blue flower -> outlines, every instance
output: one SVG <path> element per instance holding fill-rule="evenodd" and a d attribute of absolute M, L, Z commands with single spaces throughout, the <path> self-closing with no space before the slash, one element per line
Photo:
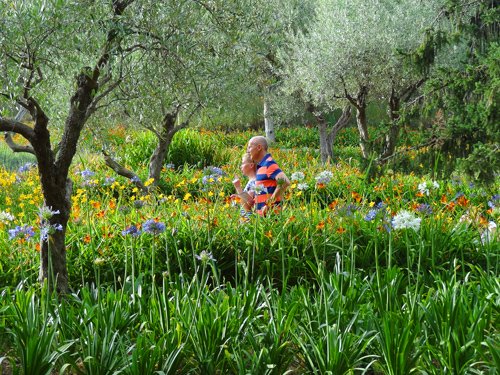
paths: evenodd
<path fill-rule="evenodd" d="M 369 213 L 365 216 L 364 220 L 366 221 L 370 221 L 374 220 L 379 210 L 373 209 L 368 212 Z"/>
<path fill-rule="evenodd" d="M 89 179 L 96 174 L 93 171 L 89 170 L 84 170 L 80 172 L 80 174 L 85 180 Z"/>
<path fill-rule="evenodd" d="M 17 226 L 13 229 L 8 230 L 10 240 L 17 238 L 23 238 L 28 239 L 34 236 L 35 234 L 34 230 L 32 226 L 25 225 L 23 226 Z"/>
<path fill-rule="evenodd" d="M 422 203 L 415 209 L 419 212 L 423 213 L 427 215 L 431 215 L 433 213 L 433 209 L 432 208 L 429 204 L 423 203 Z"/>
<path fill-rule="evenodd" d="M 121 232 L 123 236 L 130 235 L 134 237 L 138 236 L 142 233 L 141 232 L 136 225 L 131 225 Z"/>
<path fill-rule="evenodd" d="M 161 233 L 165 231 L 166 225 L 162 222 L 157 222 L 152 219 L 150 219 L 143 223 L 142 227 L 144 232 L 149 233 L 156 235 Z"/>
<path fill-rule="evenodd" d="M 28 171 L 36 166 L 36 163 L 34 163 L 28 162 L 18 168 L 18 172 L 21 173 L 27 172 Z"/>
<path fill-rule="evenodd" d="M 210 175 L 225 176 L 226 174 L 221 168 L 213 166 L 209 166 L 204 169 L 204 174 L 206 175 Z"/>

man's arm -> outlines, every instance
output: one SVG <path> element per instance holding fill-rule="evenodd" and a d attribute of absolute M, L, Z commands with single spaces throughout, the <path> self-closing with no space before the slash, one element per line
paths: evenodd
<path fill-rule="evenodd" d="M 270 199 L 270 203 L 273 203 L 277 201 L 277 200 L 281 200 L 286 189 L 290 186 L 290 182 L 288 178 L 285 173 L 281 171 L 275 178 L 277 182 L 277 186 L 275 190 Z"/>

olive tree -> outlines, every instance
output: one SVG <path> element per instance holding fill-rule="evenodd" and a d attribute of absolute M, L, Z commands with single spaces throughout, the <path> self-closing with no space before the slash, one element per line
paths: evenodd
<path fill-rule="evenodd" d="M 132 45 L 127 45 L 129 36 L 134 35 L 133 29 L 129 28 L 132 0 L 103 0 L 67 2 L 62 0 L 35 0 L 31 1 L 14 0 L 0 3 L 0 69 L 3 73 L 0 77 L 0 96 L 3 108 L 25 107 L 33 119 L 34 125 L 29 125 L 11 118 L 5 110 L 0 115 L 0 131 L 16 133 L 25 138 L 37 159 L 38 170 L 45 206 L 42 225 L 49 229 L 46 237 L 42 238 L 40 280 L 49 279 L 49 285 L 62 293 L 68 290 L 65 243 L 66 228 L 71 212 L 72 181 L 69 177 L 69 169 L 76 151 L 82 130 L 88 120 L 97 109 L 102 99 L 116 88 L 121 80 L 124 66 L 129 55 L 133 50 Z"/>
<path fill-rule="evenodd" d="M 315 108 L 330 110 L 345 106 L 346 101 L 356 109 L 356 121 L 359 134 L 361 151 L 364 158 L 369 159 L 374 151 L 369 133 L 366 109 L 370 101 L 386 101 L 390 124 L 384 136 L 384 146 L 377 158 L 381 162 L 394 152 L 399 133 L 399 120 L 401 105 L 410 99 L 426 78 L 425 74 L 405 63 L 404 55 L 412 53 L 425 43 L 426 31 L 433 27 L 440 5 L 440 0 L 422 2 L 405 0 L 317 0 L 316 4 L 315 19 L 310 25 L 306 33 L 302 32 L 290 34 L 287 49 L 281 52 L 281 60 L 283 64 L 282 74 L 289 91 L 299 92 L 311 101 Z"/>

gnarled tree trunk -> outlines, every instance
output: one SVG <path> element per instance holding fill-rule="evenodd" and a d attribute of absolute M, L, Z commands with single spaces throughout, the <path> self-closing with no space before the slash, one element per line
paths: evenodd
<path fill-rule="evenodd" d="M 321 159 L 322 163 L 326 163 L 332 160 L 334 156 L 333 149 L 334 142 L 339 131 L 346 127 L 351 117 L 351 105 L 346 105 L 343 110 L 341 115 L 335 124 L 331 129 L 328 129 L 328 124 L 324 117 L 315 110 L 314 106 L 308 105 L 308 110 L 316 119 L 318 127 L 320 139 L 320 151 Z"/>

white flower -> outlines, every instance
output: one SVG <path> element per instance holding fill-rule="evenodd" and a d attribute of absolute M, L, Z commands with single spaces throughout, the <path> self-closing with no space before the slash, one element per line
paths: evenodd
<path fill-rule="evenodd" d="M 292 172 L 291 179 L 293 181 L 298 181 L 296 182 L 302 181 L 305 177 L 304 173 L 302 172 L 294 172 L 293 174 Z"/>
<path fill-rule="evenodd" d="M 427 183 L 425 182 L 423 182 L 419 184 L 418 187 L 419 192 L 423 195 L 429 195 L 429 189 L 427 187 Z"/>
<path fill-rule="evenodd" d="M 304 191 L 308 189 L 308 184 L 306 183 L 299 183 L 297 186 L 298 189 L 302 191 Z"/>
<path fill-rule="evenodd" d="M 9 222 L 14 220 L 14 216 L 8 212 L 4 211 L 0 212 L 0 222 Z"/>
<path fill-rule="evenodd" d="M 497 234 L 497 226 L 495 222 L 491 221 L 490 221 L 485 229 L 481 234 L 481 241 L 483 245 L 485 245 L 492 242 L 496 240 Z"/>
<path fill-rule="evenodd" d="M 44 220 L 48 220 L 53 216 L 61 213 L 60 212 L 59 210 L 52 211 L 52 207 L 42 206 L 39 211 L 39 215 L 40 219 Z"/>
<path fill-rule="evenodd" d="M 333 177 L 333 173 L 331 171 L 325 170 L 316 176 L 315 178 L 318 184 L 326 184 L 330 182 Z"/>
<path fill-rule="evenodd" d="M 431 189 L 434 190 L 439 189 L 440 186 L 438 182 L 436 181 L 428 182 L 424 181 L 419 184 L 418 187 L 419 192 L 423 195 L 429 195 Z"/>
<path fill-rule="evenodd" d="M 405 229 L 410 228 L 418 231 L 420 227 L 421 219 L 417 217 L 413 214 L 408 211 L 403 210 L 392 218 L 392 225 L 395 230 L 401 229 Z"/>

